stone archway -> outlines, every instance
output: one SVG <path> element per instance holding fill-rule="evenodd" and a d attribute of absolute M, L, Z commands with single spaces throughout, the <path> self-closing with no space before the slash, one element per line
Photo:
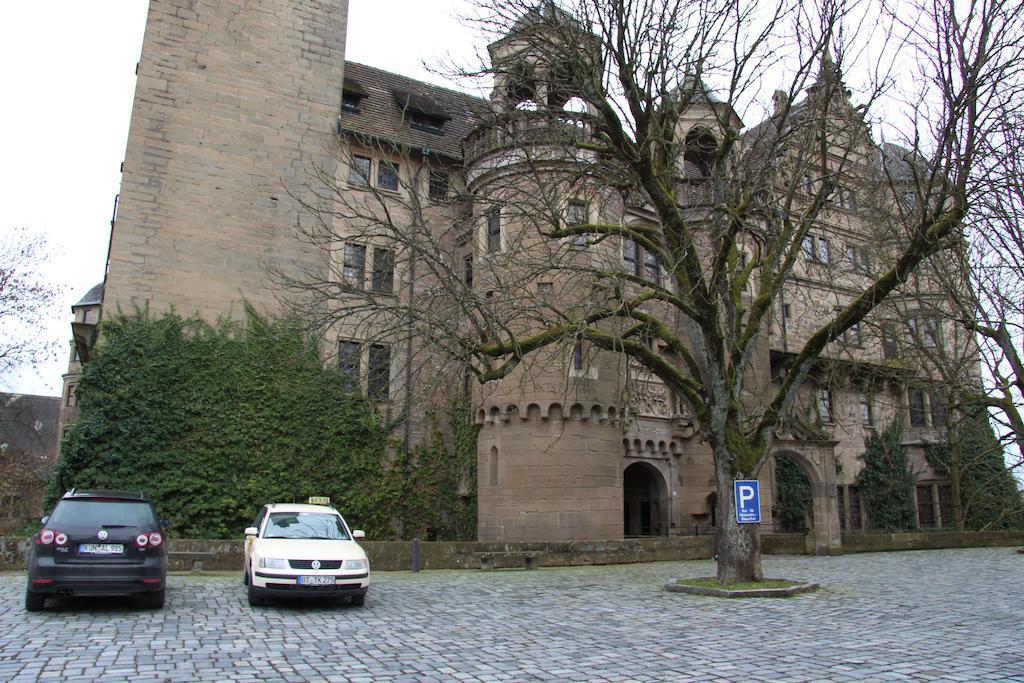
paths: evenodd
<path fill-rule="evenodd" d="M 820 448 L 808 449 L 784 448 L 776 451 L 773 456 L 776 462 L 784 459 L 797 465 L 810 483 L 810 502 L 808 518 L 808 534 L 813 545 L 813 553 L 820 555 L 825 555 L 841 553 L 841 542 L 838 505 L 836 494 L 836 476 L 834 455 L 831 448 Z M 772 498 L 779 493 L 776 489 Z"/>
<path fill-rule="evenodd" d="M 666 484 L 662 475 L 656 468 L 645 462 L 636 462 L 626 468 L 623 475 L 624 536 L 659 536 L 667 534 L 669 506 Z"/>

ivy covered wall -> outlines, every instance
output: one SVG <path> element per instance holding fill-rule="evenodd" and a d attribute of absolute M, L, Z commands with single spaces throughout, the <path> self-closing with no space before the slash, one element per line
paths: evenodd
<path fill-rule="evenodd" d="M 371 404 L 358 394 L 347 392 L 334 370 L 323 367 L 315 340 L 287 321 L 269 321 L 249 310 L 246 322 L 211 324 L 169 313 L 155 320 L 142 313 L 114 317 L 102 323 L 101 340 L 93 359 L 85 365 L 79 387 L 80 420 L 73 425 L 62 446 L 62 454 L 49 482 L 49 504 L 68 488 L 142 489 L 150 496 L 175 537 L 228 538 L 239 536 L 265 502 L 303 502 L 311 495 L 328 495 L 353 527 L 365 529 L 370 538 L 381 540 L 428 528 L 439 539 L 459 540 L 475 538 L 475 433 L 465 405 L 438 406 L 438 412 L 447 416 L 454 437 L 443 438 L 436 420 L 434 436 L 409 454 L 402 454 Z"/>

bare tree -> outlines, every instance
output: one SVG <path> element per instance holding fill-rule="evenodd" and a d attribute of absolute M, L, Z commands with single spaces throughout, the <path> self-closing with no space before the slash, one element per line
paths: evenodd
<path fill-rule="evenodd" d="M 695 424 L 713 453 L 719 510 L 718 579 L 725 583 L 762 578 L 757 527 L 736 523 L 732 480 L 758 476 L 780 432 L 789 429 L 823 358 L 904 284 L 919 265 L 942 250 L 959 245 L 960 227 L 969 205 L 976 163 L 1001 75 L 1020 62 L 1006 47 L 1020 37 L 1019 7 L 996 0 L 984 0 L 968 12 L 938 4 L 921 7 L 924 18 L 910 24 L 872 4 L 781 2 L 753 7 L 717 0 L 701 3 L 580 0 L 563 4 L 513 0 L 482 4 L 481 25 L 493 38 L 490 62 L 478 75 L 493 79 L 492 107 L 465 141 L 464 211 L 433 217 L 423 189 L 432 162 L 396 146 L 407 158 L 404 192 L 352 191 L 329 177 L 305 199 L 315 219 L 299 227 L 305 239 L 323 248 L 325 271 L 287 281 L 329 325 L 360 325 L 429 350 L 434 371 L 467 368 L 482 384 L 539 378 L 554 360 L 585 343 L 613 364 L 623 357 L 664 384 Z M 867 113 L 892 80 L 857 40 L 879 35 L 898 58 L 915 57 L 927 97 L 907 142 L 914 172 L 894 181 L 870 132 Z M 383 297 L 347 277 L 343 257 L 331 251 L 347 238 L 389 246 L 401 280 L 416 284 L 400 297 Z M 825 301 L 807 283 L 828 280 L 831 234 L 852 232 L 878 247 L 874 267 L 850 274 Z M 790 329 L 781 361 L 771 362 L 769 348 L 777 338 L 783 298 L 807 301 L 802 329 Z M 754 118 L 766 73 L 784 82 L 764 123 L 744 132 L 741 111 Z M 885 208 L 891 219 L 873 224 L 856 207 L 861 205 Z M 842 77 L 853 71 L 868 74 L 854 99 Z M 916 195 L 912 211 L 900 211 L 907 184 Z M 474 257 L 472 279 L 465 270 L 466 253 Z"/>
<path fill-rule="evenodd" d="M 35 235 L 25 228 L 17 228 L 0 240 L 0 340 L 0 375 L 21 367 L 36 367 L 57 355 L 57 343 L 39 334 L 39 330 L 53 315 L 60 288 L 45 280 L 39 270 L 47 255 L 47 240 L 41 235 Z"/>

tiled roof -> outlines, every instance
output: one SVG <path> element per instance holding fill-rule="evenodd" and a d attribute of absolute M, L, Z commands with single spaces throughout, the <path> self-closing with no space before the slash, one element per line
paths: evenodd
<path fill-rule="evenodd" d="M 345 62 L 345 91 L 359 97 L 359 113 L 342 111 L 340 127 L 343 131 L 373 138 L 384 143 L 394 143 L 412 148 L 425 148 L 455 159 L 462 159 L 462 141 L 491 108 L 488 100 L 426 83 L 354 62 Z M 423 115 L 441 124 L 441 133 L 413 128 L 409 119 L 412 113 Z"/>

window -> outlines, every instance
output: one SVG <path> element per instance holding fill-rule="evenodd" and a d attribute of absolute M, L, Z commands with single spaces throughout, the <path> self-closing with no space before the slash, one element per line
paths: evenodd
<path fill-rule="evenodd" d="M 569 226 L 583 224 L 588 221 L 588 206 L 585 202 L 573 200 L 568 204 L 566 212 L 566 222 Z"/>
<path fill-rule="evenodd" d="M 583 370 L 583 347 L 582 342 L 576 342 L 573 349 L 572 362 L 572 366 L 574 370 Z"/>
<path fill-rule="evenodd" d="M 925 348 L 935 348 L 938 346 L 940 334 L 940 325 L 939 321 L 933 318 L 927 318 L 922 321 L 921 329 L 922 331 L 922 343 Z"/>
<path fill-rule="evenodd" d="M 569 203 L 566 210 L 566 222 L 567 226 L 573 226 L 585 224 L 589 221 L 588 212 L 588 206 L 585 202 L 573 200 Z M 572 243 L 577 246 L 586 246 L 588 242 L 587 236 L 583 234 L 572 236 Z"/>
<path fill-rule="evenodd" d="M 372 399 L 379 400 L 387 400 L 389 396 L 391 353 L 389 345 L 379 344 L 372 344 L 369 349 L 369 361 L 367 385 L 367 396 Z"/>
<path fill-rule="evenodd" d="M 938 427 L 945 426 L 947 413 L 946 408 L 941 395 L 932 392 L 929 396 L 929 402 L 931 422 L 933 427 Z"/>
<path fill-rule="evenodd" d="M 908 404 L 910 425 L 916 427 L 922 427 L 927 425 L 925 397 L 923 390 L 916 388 L 908 388 Z"/>
<path fill-rule="evenodd" d="M 818 414 L 819 419 L 822 423 L 831 424 L 834 422 L 833 415 L 833 401 L 832 392 L 826 388 L 822 388 L 818 390 L 817 402 Z"/>
<path fill-rule="evenodd" d="M 393 252 L 387 249 L 375 248 L 373 254 L 373 261 L 371 287 L 373 292 L 390 293 L 393 291 L 394 267 L 394 259 Z"/>
<path fill-rule="evenodd" d="M 640 265 L 639 256 L 640 248 L 635 240 L 626 239 L 623 244 L 623 261 L 627 272 L 636 276 L 640 276 Z"/>
<path fill-rule="evenodd" d="M 89 309 L 84 309 L 82 315 L 82 323 L 86 323 L 86 324 L 90 322 L 90 315 L 92 311 Z"/>
<path fill-rule="evenodd" d="M 860 401 L 860 408 L 862 425 L 865 426 L 870 427 L 874 425 L 873 414 L 873 407 L 871 397 L 862 393 Z"/>
<path fill-rule="evenodd" d="M 862 338 L 860 322 L 856 322 L 844 332 L 843 337 L 845 343 L 859 347 L 862 345 Z"/>
<path fill-rule="evenodd" d="M 898 340 L 895 328 L 892 324 L 886 324 L 882 326 L 882 347 L 884 360 L 892 360 L 898 358 L 899 354 Z"/>
<path fill-rule="evenodd" d="M 382 161 L 378 161 L 377 186 L 382 189 L 391 190 L 398 190 L 398 165 L 390 162 Z"/>
<path fill-rule="evenodd" d="M 850 530 L 857 531 L 862 529 L 861 510 L 861 498 L 857 487 L 851 486 L 847 488 L 848 494 L 850 515 L 849 519 Z"/>
<path fill-rule="evenodd" d="M 660 264 L 656 255 L 644 250 L 644 278 L 650 282 L 655 284 L 659 284 L 661 279 Z"/>
<path fill-rule="evenodd" d="M 855 190 L 851 188 L 841 186 L 835 189 L 834 199 L 836 205 L 848 209 L 855 209 L 857 205 L 857 195 Z"/>
<path fill-rule="evenodd" d="M 356 113 L 360 113 L 360 104 L 361 96 L 350 92 L 343 92 L 342 103 L 342 110 L 347 112 Z"/>
<path fill-rule="evenodd" d="M 463 260 L 463 273 L 464 281 L 467 287 L 472 287 L 473 283 L 473 255 L 466 255 Z"/>
<path fill-rule="evenodd" d="M 364 288 L 366 247 L 362 245 L 349 243 L 345 245 L 343 271 L 343 276 L 347 283 L 353 287 L 361 289 Z"/>
<path fill-rule="evenodd" d="M 429 175 L 429 184 L 428 186 L 429 198 L 433 200 L 445 200 L 448 196 L 450 184 L 450 178 L 447 172 L 432 170 Z"/>
<path fill-rule="evenodd" d="M 444 119 L 435 116 L 431 116 L 420 112 L 410 111 L 409 116 L 410 126 L 415 129 L 435 134 L 443 134 L 444 126 Z"/>
<path fill-rule="evenodd" d="M 853 272 L 867 275 L 870 274 L 870 259 L 867 248 L 848 245 L 846 255 L 847 267 Z"/>
<path fill-rule="evenodd" d="M 353 154 L 349 172 L 349 183 L 357 185 L 368 186 L 370 181 L 371 163 L 370 158 Z"/>
<path fill-rule="evenodd" d="M 77 398 L 76 396 L 77 384 L 69 384 L 67 390 L 65 401 L 65 405 L 68 407 L 76 407 Z"/>
<path fill-rule="evenodd" d="M 487 253 L 495 253 L 501 250 L 501 220 L 500 209 L 496 208 L 487 215 Z"/>
<path fill-rule="evenodd" d="M 784 320 L 789 320 L 791 317 L 791 309 L 790 304 L 784 303 L 782 307 L 782 312 Z"/>
<path fill-rule="evenodd" d="M 338 368 L 341 378 L 342 386 L 349 391 L 357 391 L 359 387 L 359 379 L 361 372 L 361 344 L 355 341 L 339 340 L 338 345 Z"/>
<path fill-rule="evenodd" d="M 809 234 L 805 236 L 802 246 L 802 250 L 806 261 L 826 264 L 830 262 L 830 251 L 829 240 L 825 237 Z"/>

